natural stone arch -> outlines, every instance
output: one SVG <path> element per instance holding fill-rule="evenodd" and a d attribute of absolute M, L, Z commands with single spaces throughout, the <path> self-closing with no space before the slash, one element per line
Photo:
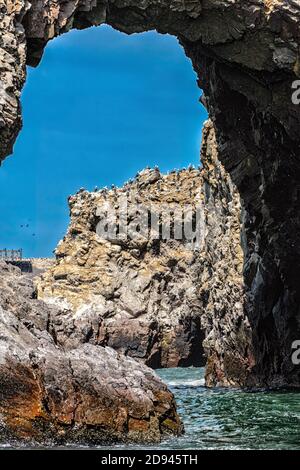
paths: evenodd
<path fill-rule="evenodd" d="M 299 200 L 300 190 L 299 136 L 300 108 L 292 103 L 292 83 L 300 75 L 299 42 L 300 1 L 281 0 L 235 1 L 219 0 L 102 0 L 71 0 L 67 1 L 49 0 L 6 0 L 0 10 L 1 50 L 0 153 L 2 158 L 12 151 L 12 146 L 20 128 L 19 95 L 25 79 L 26 47 L 28 64 L 37 65 L 48 40 L 75 27 L 82 28 L 105 23 L 127 33 L 140 32 L 152 29 L 176 35 L 190 58 L 199 77 L 199 84 L 204 91 L 208 109 L 216 130 L 219 158 L 237 186 L 243 201 L 245 268 L 244 272 L 248 301 L 244 311 L 253 329 L 254 367 L 248 377 L 242 380 L 246 383 L 299 385 L 299 371 L 290 360 L 292 342 L 300 337 L 299 316 L 300 292 L 299 286 L 300 276 Z M 227 369 L 223 362 L 225 373 L 234 381 L 236 371 Z M 218 351 L 220 362 L 225 351 Z"/>

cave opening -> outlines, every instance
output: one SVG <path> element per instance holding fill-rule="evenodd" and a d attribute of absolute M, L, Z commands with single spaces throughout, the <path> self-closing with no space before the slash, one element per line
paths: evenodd
<path fill-rule="evenodd" d="M 0 209 L 7 222 L 0 236 L 1 245 L 23 246 L 27 257 L 49 257 L 66 230 L 68 220 L 67 197 L 83 187 L 91 191 L 96 187 L 122 186 L 125 182 L 147 167 L 153 168 L 157 165 L 163 174 L 193 164 L 196 168 L 200 163 L 201 124 L 207 119 L 207 112 L 199 102 L 201 91 L 197 85 L 197 78 L 190 61 L 175 37 L 154 32 L 126 35 L 106 25 L 79 31 L 74 30 L 48 43 L 41 62 L 36 69 L 28 67 L 26 84 L 22 93 L 23 129 L 15 144 L 13 157 L 7 158 L 2 164 L 0 179 Z M 39 218 L 39 223 L 34 218 L 34 214 Z M 49 220 L 52 228 L 49 233 Z M 31 237 L 35 231 L 37 237 Z"/>
<path fill-rule="evenodd" d="M 92 194 L 104 187 L 117 188 L 145 167 L 159 167 L 164 178 L 175 181 L 180 170 L 200 166 L 201 127 L 208 114 L 199 102 L 200 91 L 190 62 L 174 37 L 153 32 L 130 36 L 125 35 L 107 26 L 83 31 L 74 31 L 50 43 L 37 70 L 28 70 L 28 79 L 23 95 L 24 128 L 17 142 L 13 159 L 5 160 L 0 177 L 1 190 L 6 197 L 1 198 L 1 211 L 9 214 L 7 228 L 0 236 L 2 245 L 21 246 L 29 258 L 49 258 L 53 249 L 65 234 L 69 217 L 66 199 L 80 188 L 79 195 L 86 187 Z M 177 313 L 175 328 L 169 320 L 164 326 L 154 321 L 149 328 L 139 321 L 134 323 L 141 337 L 132 334 L 132 325 L 105 325 L 100 344 L 123 350 L 127 354 L 137 357 L 148 356 L 146 363 L 152 367 L 173 367 L 205 366 L 205 359 L 202 344 L 204 336 L 198 315 L 193 318 L 192 310 Z M 172 280 L 153 276 L 155 289 L 160 289 L 159 284 L 171 285 L 171 294 L 164 288 L 162 304 L 155 308 L 163 310 L 168 297 L 174 296 L 174 306 L 184 294 L 176 291 L 179 280 L 186 275 L 178 265 L 180 260 L 178 256 L 172 268 Z M 154 258 L 166 249 L 155 242 L 152 249 Z M 67 276 L 54 274 L 55 284 L 61 282 L 65 290 Z M 82 341 L 95 341 L 94 334 L 90 329 Z M 56 294 L 61 297 L 61 286 L 57 286 Z M 74 239 L 83 233 L 72 231 Z M 57 260 L 64 260 L 65 256 L 58 253 Z M 40 273 L 45 268 L 33 267 Z M 79 274 L 76 280 L 77 285 L 81 282 Z M 140 260 L 147 254 L 139 253 Z M 171 265 L 175 260 L 165 260 Z M 133 311 L 133 316 L 141 313 Z"/>

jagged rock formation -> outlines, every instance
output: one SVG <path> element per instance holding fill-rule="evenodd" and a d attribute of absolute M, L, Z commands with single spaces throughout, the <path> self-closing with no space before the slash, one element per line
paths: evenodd
<path fill-rule="evenodd" d="M 67 235 L 57 248 L 57 264 L 43 276 L 38 288 L 39 298 L 66 308 L 66 313 L 60 316 L 58 326 L 54 326 L 56 339 L 65 346 L 88 342 L 109 346 L 144 361 L 152 367 L 172 367 L 188 365 L 204 365 L 203 345 L 207 358 L 207 385 L 243 385 L 254 364 L 251 342 L 251 327 L 244 315 L 246 297 L 243 276 L 244 256 L 241 245 L 241 205 L 238 192 L 219 161 L 214 129 L 211 122 L 207 122 L 204 129 L 202 148 L 202 170 L 190 169 L 161 176 L 158 170 L 146 170 L 140 173 L 135 180 L 121 188 L 92 193 L 83 190 L 69 200 L 71 220 Z M 158 233 L 148 230 L 144 233 L 130 232 L 129 227 L 137 227 L 139 218 L 135 205 L 137 201 L 162 223 L 172 214 L 184 214 L 182 209 L 192 205 L 192 212 L 203 211 L 202 218 L 198 219 L 199 243 L 195 245 L 185 238 L 174 240 L 174 226 L 172 239 L 163 239 L 163 229 Z M 100 220 L 107 222 L 122 204 L 122 196 L 128 201 L 126 210 L 127 236 L 119 238 L 114 232 L 102 239 L 95 231 Z"/>
<path fill-rule="evenodd" d="M 202 209 L 201 172 L 191 168 L 162 176 L 158 169 L 142 171 L 133 181 L 120 188 L 90 193 L 83 190 L 69 200 L 71 220 L 67 235 L 56 250 L 57 264 L 45 274 L 39 284 L 39 298 L 66 308 L 66 318 L 72 308 L 74 313 L 68 328 L 64 326 L 66 320 L 61 318 L 62 324 L 56 331 L 57 339 L 65 346 L 79 342 L 89 342 L 111 347 L 144 361 L 152 367 L 173 367 L 205 364 L 202 347 L 203 336 L 200 326 L 200 302 L 197 293 L 199 282 L 199 246 L 186 238 L 182 225 L 182 216 L 189 206 L 196 218 L 197 204 Z M 118 230 L 121 230 L 121 216 L 124 220 L 126 234 L 106 233 L 101 237 L 96 230 L 99 221 L 108 221 L 115 213 L 118 218 Z M 141 208 L 145 209 L 147 230 L 143 233 L 134 230 L 140 223 Z M 176 240 L 174 226 L 177 216 L 180 229 Z M 150 229 L 149 213 L 157 224 Z"/>
<path fill-rule="evenodd" d="M 247 300 L 245 283 L 243 278 L 244 254 L 242 247 L 242 224 L 243 214 L 240 198 L 237 190 L 231 179 L 218 159 L 218 150 L 214 128 L 211 122 L 207 122 L 204 128 L 201 156 L 203 164 L 203 169 L 201 173 L 205 212 L 205 241 L 199 262 L 201 271 L 198 293 L 201 305 L 201 322 L 205 335 L 204 347 L 207 355 L 206 380 L 207 386 L 221 385 L 226 386 L 244 386 L 252 372 L 255 365 L 252 343 L 252 330 L 248 319 L 244 314 Z"/>
<path fill-rule="evenodd" d="M 25 79 L 25 63 L 37 65 L 48 40 L 75 27 L 82 28 L 105 23 L 128 33 L 157 29 L 160 33 L 170 33 L 178 37 L 199 76 L 199 86 L 203 88 L 208 109 L 215 126 L 220 160 L 238 188 L 244 207 L 244 240 L 245 262 L 244 275 L 247 297 L 244 319 L 250 323 L 253 333 L 252 339 L 255 367 L 243 381 L 261 385 L 299 385 L 299 368 L 291 363 L 291 344 L 300 337 L 299 314 L 300 292 L 300 233 L 299 202 L 300 188 L 299 137 L 300 107 L 292 101 L 292 83 L 300 76 L 299 41 L 300 0 L 173 0 L 68 0 L 64 2 L 53 0 L 6 0 L 0 8 L 0 62 L 0 151 L 3 158 L 9 153 L 20 127 L 19 95 Z"/>
<path fill-rule="evenodd" d="M 59 315 L 59 310 L 35 299 L 35 289 L 31 280 L 21 275 L 20 270 L 1 261 L 0 268 L 0 442 L 13 442 L 17 440 L 45 443 L 102 443 L 119 441 L 158 442 L 164 434 L 172 433 L 179 434 L 182 430 L 182 426 L 177 415 L 173 397 L 166 387 L 152 371 L 133 360 L 118 354 L 110 348 L 96 347 L 88 344 L 65 351 L 58 347 L 52 335 L 51 320 Z"/>

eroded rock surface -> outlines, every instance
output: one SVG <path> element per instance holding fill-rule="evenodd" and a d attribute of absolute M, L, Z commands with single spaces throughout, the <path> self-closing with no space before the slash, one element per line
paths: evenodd
<path fill-rule="evenodd" d="M 204 128 L 201 156 L 203 164 L 202 177 L 202 190 L 204 198 L 205 214 L 205 243 L 200 257 L 201 273 L 198 293 L 201 303 L 201 323 L 205 333 L 204 347 L 207 355 L 206 382 L 207 386 L 244 386 L 252 374 L 255 364 L 252 342 L 252 329 L 245 312 L 247 301 L 247 290 L 243 279 L 244 253 L 242 247 L 242 230 L 243 212 L 239 194 L 230 177 L 219 160 L 218 151 L 214 126 L 209 121 Z"/>
<path fill-rule="evenodd" d="M 106 345 L 142 360 L 152 367 L 173 367 L 205 364 L 202 347 L 203 335 L 200 325 L 200 303 L 197 290 L 200 280 L 199 243 L 186 238 L 182 225 L 182 216 L 189 207 L 191 212 L 196 215 L 197 205 L 201 210 L 203 197 L 201 186 L 201 170 L 192 168 L 162 176 L 158 169 L 142 171 L 135 180 L 121 188 L 94 192 L 81 191 L 69 200 L 71 220 L 67 235 L 56 250 L 57 264 L 45 274 L 39 284 L 39 298 L 66 308 L 66 318 L 60 318 L 61 325 L 56 326 L 57 340 L 66 347 L 79 342 Z M 120 220 L 119 212 L 125 220 L 126 234 L 111 233 L 102 237 L 96 233 L 97 224 L 102 220 L 106 222 L 116 214 Z M 152 230 L 147 216 L 147 234 L 133 230 L 139 225 L 139 207 L 149 212 L 158 225 L 153 225 Z M 176 216 L 182 230 L 175 240 L 174 225 Z M 124 200 L 127 205 L 126 210 L 121 212 Z M 65 324 L 67 317 L 69 326 L 66 330 Z M 68 309 L 73 311 L 71 318 Z"/>
<path fill-rule="evenodd" d="M 22 275 L 18 269 L 0 262 L 0 442 L 12 442 L 22 440 L 40 443 L 100 443 L 121 441 L 158 442 L 164 434 L 179 434 L 183 430 L 176 411 L 173 395 L 151 370 L 135 361 L 117 353 L 111 349 L 87 344 L 65 351 L 57 345 L 51 331 L 51 318 L 59 313 L 55 308 L 48 306 L 41 301 L 34 299 L 35 290 L 31 280 Z"/>
<path fill-rule="evenodd" d="M 207 385 L 244 385 L 255 364 L 253 356 L 251 325 L 245 316 L 246 290 L 243 278 L 244 254 L 242 248 L 242 212 L 239 194 L 218 158 L 218 149 L 213 125 L 209 120 L 205 125 L 202 146 L 202 168 L 185 170 L 162 176 L 157 169 L 142 171 L 136 179 L 121 188 L 91 193 L 81 191 L 69 200 L 71 220 L 67 235 L 57 248 L 57 264 L 44 275 L 39 283 L 39 297 L 66 308 L 66 314 L 59 317 L 58 325 L 54 326 L 56 337 L 65 347 L 83 342 L 106 345 L 144 361 L 153 367 L 172 367 L 188 365 L 205 365 L 207 356 Z M 197 224 L 198 244 L 194 244 L 185 238 L 174 240 L 174 227 L 171 239 L 163 239 L 162 223 L 178 210 L 192 206 L 194 215 L 200 208 L 201 214 Z M 102 239 L 95 231 L 100 220 L 110 221 L 114 209 L 121 206 L 123 196 L 128 201 L 126 238 L 115 235 Z M 159 234 L 149 230 L 142 234 L 134 232 L 132 238 L 129 227 L 138 225 L 138 216 L 135 209 L 136 201 L 156 215 L 162 226 Z M 173 215 L 173 224 L 177 218 Z"/>
<path fill-rule="evenodd" d="M 215 126 L 220 160 L 236 185 L 243 202 L 244 212 L 244 240 L 245 262 L 244 277 L 247 289 L 247 299 L 243 322 L 250 323 L 253 332 L 252 345 L 256 366 L 244 380 L 261 385 L 299 385 L 299 368 L 291 362 L 292 343 L 300 337 L 299 305 L 300 301 L 300 220 L 299 216 L 300 174 L 299 156 L 300 152 L 300 107 L 292 101 L 292 84 L 300 76 L 299 43 L 300 0 L 197 0 L 144 0 L 70 0 L 63 2 L 55 0 L 4 0 L 0 8 L 0 154 L 2 159 L 9 153 L 21 125 L 19 99 L 25 76 L 25 63 L 37 65 L 48 40 L 75 27 L 82 28 L 105 23 L 128 33 L 157 29 L 160 33 L 170 33 L 178 37 L 199 76 L 199 86 L 203 88 L 208 109 Z M 217 363 L 224 360 L 219 356 Z M 237 381 L 241 374 L 237 371 Z"/>

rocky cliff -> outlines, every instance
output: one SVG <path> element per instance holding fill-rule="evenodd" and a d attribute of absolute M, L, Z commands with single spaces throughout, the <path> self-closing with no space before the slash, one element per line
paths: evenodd
<path fill-rule="evenodd" d="M 22 275 L 20 270 L 1 261 L 0 270 L 0 443 L 14 443 L 21 440 L 33 443 L 53 444 L 76 443 L 103 443 L 120 441 L 157 442 L 166 434 L 181 434 L 182 426 L 177 415 L 173 397 L 166 387 L 151 370 L 135 361 L 117 353 L 111 349 L 86 344 L 65 351 L 56 344 L 51 325 L 52 318 L 59 318 L 59 310 L 35 299 L 35 289 L 31 280 Z"/>
<path fill-rule="evenodd" d="M 138 358 L 153 367 L 172 367 L 205 364 L 208 358 L 207 385 L 242 385 L 254 364 L 251 348 L 251 328 L 244 316 L 245 290 L 243 279 L 243 252 L 241 246 L 241 226 L 242 218 L 240 198 L 235 186 L 219 161 L 214 129 L 211 121 L 205 124 L 202 146 L 202 168 L 198 170 L 191 168 L 163 176 L 158 169 L 142 171 L 135 179 L 121 188 L 106 189 L 91 193 L 83 190 L 69 200 L 71 221 L 67 234 L 56 250 L 57 262 L 42 278 L 38 286 L 38 298 L 67 310 L 54 331 L 58 341 L 65 346 L 89 342 L 93 344 L 107 345 L 130 356 Z M 192 238 L 187 238 L 182 222 L 189 209 L 194 222 Z M 141 208 L 147 209 L 146 232 L 132 230 L 140 224 Z M 101 221 L 114 223 L 113 230 L 99 235 L 97 228 Z M 121 232 L 121 217 L 125 217 L 126 229 Z M 150 222 L 154 219 L 159 222 L 156 231 Z M 180 223 L 176 234 L 176 223 L 179 219 Z M 126 214 L 120 212 L 123 204 Z"/>
<path fill-rule="evenodd" d="M 63 327 L 57 329 L 56 334 L 59 341 L 65 345 L 75 341 L 106 345 L 142 360 L 152 367 L 173 367 L 205 364 L 202 347 L 203 335 L 200 325 L 200 303 L 197 293 L 199 282 L 199 247 L 196 240 L 187 239 L 182 226 L 183 215 L 190 207 L 191 217 L 196 217 L 197 205 L 202 208 L 201 171 L 191 168 L 166 175 L 161 175 L 158 169 L 142 171 L 135 179 L 121 188 L 94 192 L 81 191 L 69 200 L 71 220 L 67 235 L 56 250 L 57 264 L 43 276 L 38 289 L 39 297 L 48 302 L 67 308 L 66 315 L 73 309 L 72 327 L 77 333 L 68 338 Z M 98 234 L 97 227 L 101 221 L 116 223 L 118 218 L 118 232 Z M 146 211 L 146 231 L 142 231 L 141 210 Z M 174 225 L 179 222 L 177 235 Z M 123 217 L 125 226 L 121 226 Z M 152 227 L 150 217 L 154 223 Z"/>
<path fill-rule="evenodd" d="M 245 256 L 244 275 L 247 299 L 243 315 L 244 323 L 249 322 L 252 330 L 252 348 L 256 365 L 251 374 L 244 377 L 244 381 L 266 386 L 273 385 L 299 386 L 299 368 L 291 362 L 292 343 L 300 337 L 299 307 L 300 301 L 300 232 L 299 203 L 300 187 L 299 138 L 300 108 L 292 98 L 294 82 L 299 78 L 299 30 L 300 0 L 189 0 L 94 0 L 68 0 L 64 2 L 56 0 L 5 0 L 0 6 L 0 154 L 3 159 L 11 150 L 21 126 L 19 97 L 25 78 L 26 64 L 37 65 L 48 40 L 73 28 L 84 28 L 105 23 L 127 33 L 140 32 L 152 29 L 177 36 L 199 76 L 199 85 L 204 91 L 207 106 L 215 127 L 220 160 L 236 186 L 243 202 L 243 240 Z M 241 376 L 237 370 L 237 381 Z M 248 362 L 248 352 L 244 359 Z M 219 364 L 225 370 L 225 364 Z"/>
<path fill-rule="evenodd" d="M 211 122 L 207 122 L 204 129 L 201 151 L 201 157 L 203 168 L 201 173 L 202 183 L 202 189 L 205 211 L 205 234 L 204 243 L 199 262 L 201 267 L 201 271 L 198 294 L 201 305 L 201 322 L 202 328 L 205 332 L 204 348 L 207 356 L 206 377 L 206 386 L 242 386 L 246 384 L 253 373 L 255 364 L 252 342 L 252 329 L 245 312 L 247 301 L 247 291 L 243 276 L 244 261 L 242 224 L 244 215 L 239 194 L 230 177 L 220 162 L 214 126 Z"/>

